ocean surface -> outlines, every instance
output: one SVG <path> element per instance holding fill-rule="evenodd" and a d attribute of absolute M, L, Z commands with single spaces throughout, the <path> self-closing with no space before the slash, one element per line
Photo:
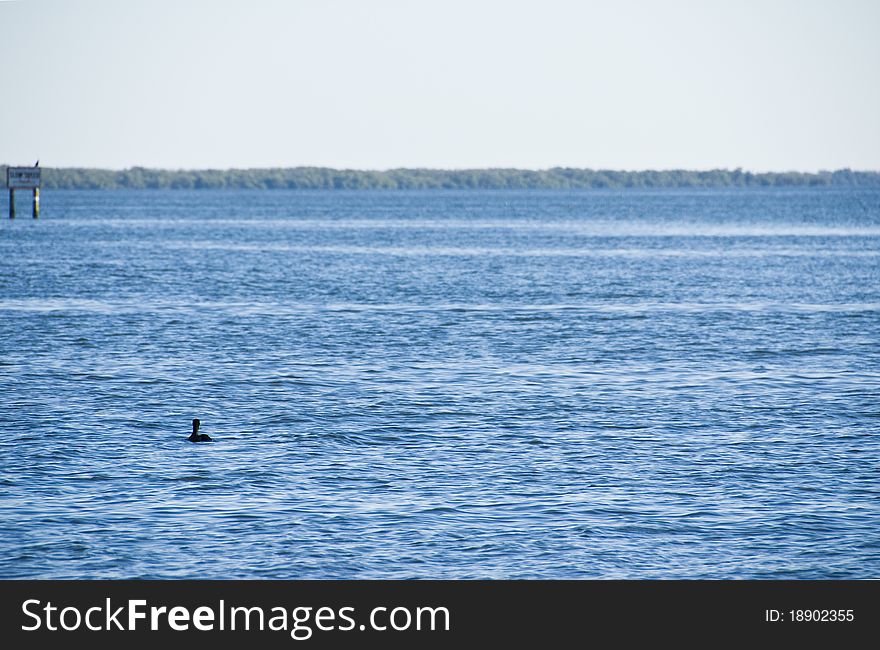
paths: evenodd
<path fill-rule="evenodd" d="M 816 189 L 727 190 L 330 192 L 282 191 L 44 191 L 41 219 L 30 219 L 28 195 L 19 192 L 16 220 L 0 219 L 0 578 L 880 578 L 880 190 Z M 194 416 L 217 442 L 197 446 L 186 441 Z"/>

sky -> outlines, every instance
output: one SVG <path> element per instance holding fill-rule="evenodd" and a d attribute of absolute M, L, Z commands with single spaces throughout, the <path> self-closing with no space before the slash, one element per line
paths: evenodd
<path fill-rule="evenodd" d="M 363 169 L 510 167 L 540 169 L 556 166 L 617 169 L 734 168 L 761 171 L 880 168 L 880 3 L 876 0 L 577 0 L 54 0 L 0 1 L 0 163 L 115 168 L 137 166 L 175 169 L 316 166 Z"/>

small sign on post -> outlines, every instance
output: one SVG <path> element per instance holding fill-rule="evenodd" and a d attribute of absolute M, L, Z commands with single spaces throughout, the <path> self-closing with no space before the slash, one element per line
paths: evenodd
<path fill-rule="evenodd" d="M 15 217 L 15 203 L 14 194 L 16 189 L 32 189 L 33 193 L 33 218 L 39 218 L 41 170 L 38 163 L 32 167 L 7 167 L 7 186 L 9 189 L 9 216 L 11 219 Z"/>

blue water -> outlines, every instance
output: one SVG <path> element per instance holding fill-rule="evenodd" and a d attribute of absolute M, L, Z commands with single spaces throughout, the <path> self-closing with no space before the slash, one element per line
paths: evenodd
<path fill-rule="evenodd" d="M 880 190 L 823 189 L 536 192 L 45 191 L 41 220 L 31 220 L 23 192 L 16 221 L 0 221 L 0 578 L 879 578 L 880 559 Z M 186 443 L 193 416 L 217 442 L 211 446 Z"/>

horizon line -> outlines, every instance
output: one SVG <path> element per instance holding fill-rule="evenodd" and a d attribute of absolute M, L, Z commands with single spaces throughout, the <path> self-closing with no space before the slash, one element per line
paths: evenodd
<path fill-rule="evenodd" d="M 456 167 L 401 166 L 382 168 L 350 167 L 337 167 L 322 165 L 301 165 L 236 167 L 170 167 L 134 165 L 126 167 L 65 165 L 61 166 L 38 166 L 42 169 L 63 170 L 86 170 L 120 172 L 135 170 L 170 172 L 241 171 L 262 171 L 303 169 L 376 173 L 384 173 L 398 171 L 463 172 L 495 171 L 544 172 L 556 170 L 570 170 L 596 172 L 639 173 L 658 172 L 662 173 L 675 172 L 703 173 L 708 172 L 735 172 L 758 175 L 763 174 L 803 174 L 816 175 L 839 172 L 872 173 L 880 173 L 880 169 L 859 169 L 850 167 L 822 168 L 814 170 L 790 169 L 769 169 L 762 170 L 746 169 L 741 166 L 727 167 L 690 168 L 684 167 L 650 168 L 579 167 L 575 166 L 525 167 L 510 166 Z M 35 167 L 34 163 L 17 165 L 5 162 L 0 163 L 0 167 Z"/>

